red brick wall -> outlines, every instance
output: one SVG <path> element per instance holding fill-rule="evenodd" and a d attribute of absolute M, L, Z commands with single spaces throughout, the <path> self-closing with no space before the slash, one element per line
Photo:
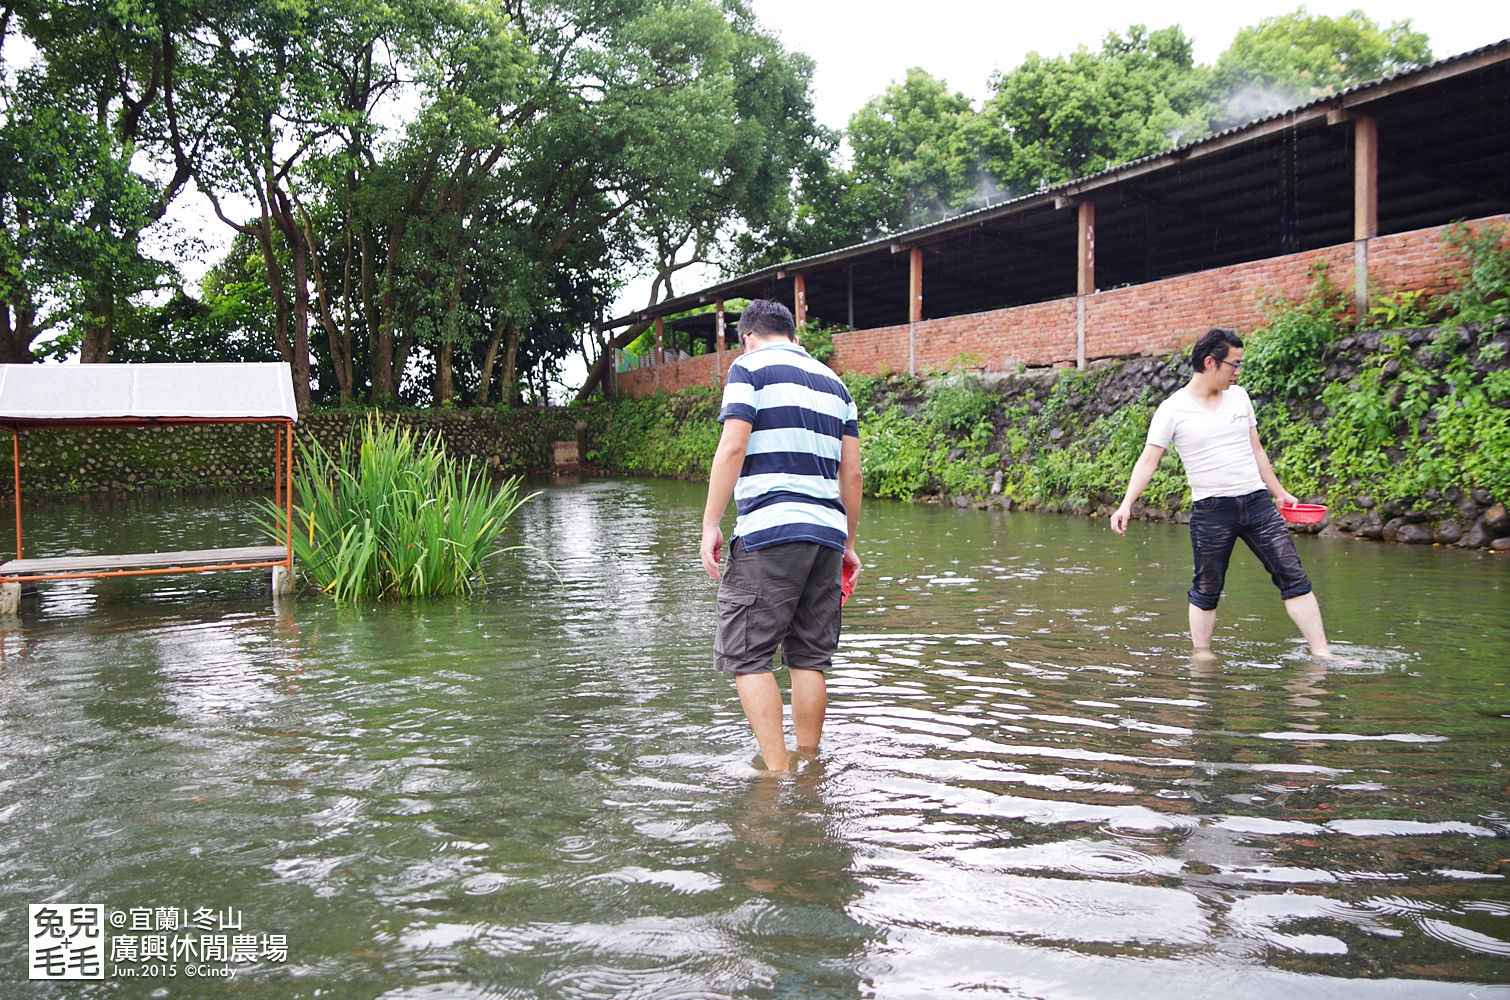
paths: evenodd
<path fill-rule="evenodd" d="M 1457 250 L 1442 241 L 1441 236 L 1448 226 L 1375 238 L 1369 241 L 1369 272 L 1371 291 L 1386 294 L 1393 291 L 1427 290 L 1437 295 L 1459 286 L 1458 274 L 1465 267 L 1465 262 Z M 1478 231 L 1487 226 L 1510 224 L 1510 215 L 1474 220 L 1468 224 L 1470 229 Z"/>
<path fill-rule="evenodd" d="M 1272 300 L 1300 300 L 1311 290 L 1311 265 L 1326 261 L 1333 286 L 1347 294 L 1354 288 L 1355 244 L 1349 244 L 1257 261 L 1149 283 L 1097 292 L 1085 298 L 1085 358 L 1168 354 L 1193 342 L 1201 332 L 1218 325 L 1245 333 L 1266 322 L 1265 305 Z M 1002 310 L 923 321 L 910 328 L 906 325 L 835 334 L 833 368 L 848 373 L 918 372 L 963 367 L 1009 372 L 1022 364 L 1033 366 L 1074 364 L 1077 354 L 1077 301 L 1074 297 Z M 1460 256 L 1442 241 L 1444 226 L 1370 239 L 1367 247 L 1370 295 L 1415 289 L 1448 290 L 1462 264 Z M 715 355 L 619 374 L 619 391 L 634 396 L 676 391 L 692 385 L 718 385 L 736 354 L 726 351 L 715 381 Z M 1510 215 L 1474 221 L 1473 226 L 1510 223 Z"/>
<path fill-rule="evenodd" d="M 835 353 L 829 363 L 838 371 L 856 373 L 879 373 L 887 371 L 908 371 L 909 355 L 909 326 L 902 325 L 843 333 L 834 335 Z"/>
<path fill-rule="evenodd" d="M 1243 334 L 1265 322 L 1265 303 L 1274 299 L 1303 299 L 1311 287 L 1310 268 L 1315 262 L 1326 262 L 1335 288 L 1352 288 L 1353 246 L 1348 245 L 1241 264 L 1150 283 L 1099 292 L 1087 298 L 1086 323 L 1086 359 L 1126 355 L 1150 355 L 1170 353 L 1192 343 L 1204 331 L 1213 327 L 1229 327 Z"/>
<path fill-rule="evenodd" d="M 675 393 L 687 388 L 697 386 L 720 388 L 729 366 L 738 355 L 737 350 L 701 355 L 677 362 L 620 372 L 616 375 L 618 391 L 628 396 L 637 397 L 652 395 L 658 392 Z"/>

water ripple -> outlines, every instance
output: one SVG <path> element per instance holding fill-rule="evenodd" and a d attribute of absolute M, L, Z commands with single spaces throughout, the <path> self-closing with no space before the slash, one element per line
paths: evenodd
<path fill-rule="evenodd" d="M 1425 918 L 1420 921 L 1421 929 L 1429 936 L 1466 950 L 1497 958 L 1510 958 L 1510 940 L 1494 937 L 1436 918 Z"/>
<path fill-rule="evenodd" d="M 1188 563 L 1188 533 L 1157 524 L 1111 546 L 1102 521 L 970 514 L 880 503 L 867 506 L 870 574 L 829 677 L 830 710 L 821 754 L 792 776 L 762 774 L 733 686 L 709 668 L 714 591 L 697 564 L 695 525 L 706 489 L 696 484 L 590 481 L 548 489 L 510 538 L 536 548 L 497 556 L 485 591 L 463 601 L 342 608 L 314 599 L 274 614 L 259 588 L 90 583 L 57 585 L 0 632 L 0 889 L 6 913 L 42 899 L 244 907 L 252 931 L 286 933 L 299 954 L 287 969 L 306 993 L 414 998 L 1103 995 L 1135 997 L 1333 995 L 1467 1000 L 1503 980 L 1507 952 L 1503 725 L 1502 562 L 1445 550 L 1311 545 L 1306 565 L 1325 586 L 1329 625 L 1401 648 L 1345 647 L 1369 662 L 1362 668 L 1311 661 L 1260 579 L 1236 575 L 1217 660 L 1191 660 L 1178 578 Z M 286 978 L 241 979 L 249 999 L 286 995 Z M 64 545 L 91 526 L 85 517 L 53 532 Z M 1411 616 L 1389 601 L 1409 592 Z"/>

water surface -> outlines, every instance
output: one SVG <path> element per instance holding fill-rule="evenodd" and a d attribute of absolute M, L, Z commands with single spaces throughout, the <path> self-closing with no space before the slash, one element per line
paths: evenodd
<path fill-rule="evenodd" d="M 1189 541 L 1179 526 L 1137 524 L 1120 540 L 1099 520 L 866 503 L 861 586 L 848 608 L 822 755 L 792 777 L 763 776 L 730 683 L 710 670 L 713 590 L 697 563 L 702 487 L 628 479 L 554 485 L 524 510 L 483 591 L 468 600 L 341 608 L 314 597 L 274 608 L 261 572 L 49 584 L 0 635 L 0 997 L 701 998 L 1485 997 L 1510 995 L 1508 560 L 1470 552 L 1300 538 L 1342 664 L 1311 660 L 1256 561 L 1239 553 L 1219 617 L 1217 661 L 1192 664 L 1184 627 Z M 244 933 L 284 935 L 287 957 L 236 963 L 230 981 L 176 975 L 67 983 L 26 981 L 26 904 L 98 903 L 130 920 L 172 909 L 240 912 Z M 38 507 L 28 514 L 27 555 L 259 543 L 242 499 Z"/>

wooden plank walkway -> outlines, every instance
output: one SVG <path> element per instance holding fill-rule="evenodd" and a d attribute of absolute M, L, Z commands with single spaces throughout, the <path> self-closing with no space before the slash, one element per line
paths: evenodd
<path fill-rule="evenodd" d="M 252 568 L 283 563 L 288 555 L 284 546 L 250 546 L 246 547 L 150 553 L 12 559 L 0 565 L 0 576 L 13 578 L 39 575 L 66 574 L 117 573 L 134 570 L 189 568 L 200 566 L 246 566 Z"/>

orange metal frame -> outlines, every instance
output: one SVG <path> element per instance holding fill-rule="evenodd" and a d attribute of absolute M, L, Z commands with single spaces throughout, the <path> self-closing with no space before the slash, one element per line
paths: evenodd
<path fill-rule="evenodd" d="M 23 559 L 20 441 L 20 432 L 25 427 L 106 427 L 198 424 L 265 423 L 275 427 L 274 472 L 274 503 L 283 509 L 285 517 L 285 556 L 282 560 L 233 562 L 209 565 L 155 567 L 151 568 L 28 574 L 0 574 L 0 582 L 10 583 L 48 580 L 198 573 L 235 569 L 269 568 L 281 565 L 291 573 L 293 569 L 292 529 L 293 420 L 279 418 L 115 418 L 38 421 L 8 421 L 0 426 L 11 431 L 13 438 L 13 456 L 16 560 Z"/>

